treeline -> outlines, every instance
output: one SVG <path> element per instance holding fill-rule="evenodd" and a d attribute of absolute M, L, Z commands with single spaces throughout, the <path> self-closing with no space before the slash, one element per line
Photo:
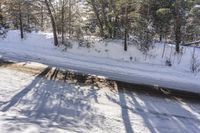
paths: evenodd
<path fill-rule="evenodd" d="M 0 29 L 4 29 L 1 27 L 8 27 L 12 29 L 19 29 L 21 32 L 21 38 L 24 38 L 24 32 L 30 32 L 34 30 L 41 30 L 43 31 L 51 29 L 54 35 L 54 45 L 64 44 L 68 38 L 83 38 L 84 35 L 92 35 L 99 36 L 103 38 L 118 39 L 124 39 L 124 50 L 127 51 L 127 42 L 131 40 L 137 42 L 143 49 L 148 50 L 153 40 L 166 41 L 172 42 L 176 44 L 176 52 L 180 51 L 179 44 L 200 40 L 200 0 L 0 0 Z"/>

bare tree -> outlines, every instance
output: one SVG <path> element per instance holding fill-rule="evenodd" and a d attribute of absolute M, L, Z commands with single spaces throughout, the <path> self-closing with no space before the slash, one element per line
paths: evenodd
<path fill-rule="evenodd" d="M 51 1 L 49 0 L 45 0 L 45 3 L 49 14 L 51 19 L 52 29 L 53 29 L 54 41 L 54 45 L 57 46 L 58 46 L 58 40 L 57 33 L 57 29 L 54 15 L 53 15 L 50 5 L 52 5 Z"/>
<path fill-rule="evenodd" d="M 24 37 L 24 29 L 23 24 L 22 11 L 22 6 L 20 2 L 18 6 L 19 10 L 19 17 L 20 25 L 20 29 L 21 39 L 25 38 Z"/>
<path fill-rule="evenodd" d="M 100 14 L 96 6 L 96 1 L 95 0 L 91 0 L 91 2 L 92 8 L 94 12 L 98 22 L 98 25 L 100 29 L 100 33 L 101 37 L 104 37 L 105 33 L 104 32 L 103 26 L 104 28 L 103 23 L 100 17 Z"/>
<path fill-rule="evenodd" d="M 126 0 L 125 7 L 125 18 L 124 19 L 125 21 L 124 26 L 125 24 L 124 31 L 125 29 L 124 35 L 125 33 L 124 42 L 124 51 L 127 51 L 127 43 L 128 29 L 128 5 L 127 0 Z"/>
<path fill-rule="evenodd" d="M 180 12 L 181 8 L 181 0 L 176 0 L 175 6 L 175 10 L 176 14 L 175 15 L 175 36 L 176 48 L 176 52 L 179 53 L 180 51 L 181 36 L 181 10 Z"/>

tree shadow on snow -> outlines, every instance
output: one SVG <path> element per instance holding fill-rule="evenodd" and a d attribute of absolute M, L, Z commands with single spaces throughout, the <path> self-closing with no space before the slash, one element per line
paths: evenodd
<path fill-rule="evenodd" d="M 135 129 L 135 120 L 134 115 L 138 115 L 143 121 L 144 127 L 140 128 L 147 128 L 151 133 L 164 132 L 174 132 L 178 131 L 183 132 L 198 131 L 200 120 L 195 116 L 199 114 L 197 109 L 193 106 L 191 106 L 192 111 L 184 107 L 180 100 L 175 99 L 175 97 L 154 92 L 148 90 L 144 90 L 140 87 L 120 82 L 111 81 L 87 75 L 78 74 L 74 72 L 64 71 L 56 69 L 47 68 L 42 72 L 25 88 L 20 92 L 11 98 L 11 100 L 6 103 L 0 103 L 3 113 L 17 106 L 20 112 L 25 118 L 16 117 L 8 118 L 7 121 L 14 123 L 15 127 L 9 128 L 8 131 L 21 130 L 24 129 L 18 129 L 18 125 L 26 123 L 35 124 L 44 129 L 39 132 L 44 133 L 48 132 L 48 128 L 57 128 L 75 132 L 83 132 L 85 128 L 87 131 L 94 128 L 94 126 L 104 129 L 104 123 L 106 120 L 105 116 L 98 114 L 96 109 L 93 105 L 93 103 L 99 103 L 98 99 L 101 95 L 97 93 L 99 89 L 106 87 L 110 88 L 111 92 L 113 91 L 115 95 L 107 95 L 107 99 L 112 102 L 121 106 L 121 119 L 124 125 L 125 133 L 131 133 L 138 132 L 138 129 Z"/>
<path fill-rule="evenodd" d="M 57 69 L 53 69 L 47 68 L 33 80 L 31 84 L 14 96 L 4 105 L 1 111 L 5 112 L 12 108 L 12 107 L 17 106 L 20 108 L 19 112 L 28 118 L 10 118 L 9 121 L 19 124 L 24 122 L 37 124 L 42 127 L 47 127 L 64 129 L 68 130 L 77 131 L 76 127 L 81 127 L 84 129 L 92 129 L 93 125 L 101 127 L 104 120 L 104 116 L 98 115 L 95 114 L 96 110 L 95 108 L 91 106 L 93 102 L 98 102 L 98 89 L 92 85 L 88 86 L 87 85 L 88 80 L 89 76 L 79 76 L 74 73 L 70 72 L 64 72 L 64 74 Z M 47 125 L 42 125 L 42 119 L 47 121 Z M 64 78 L 65 80 L 54 81 L 58 78 Z M 73 81 L 72 83 L 68 83 L 69 81 Z M 89 82 L 92 82 L 91 78 Z"/>
<path fill-rule="evenodd" d="M 116 82 L 116 86 L 118 91 L 119 99 L 119 101 L 108 96 L 106 97 L 112 101 L 120 105 L 121 107 L 122 118 L 124 122 L 124 126 L 126 131 L 126 133 L 133 133 L 134 131 L 134 121 L 135 120 L 130 117 L 130 113 L 138 115 L 143 119 L 144 125 L 149 131 L 153 133 L 157 133 L 161 132 L 163 133 L 176 132 L 178 131 L 182 133 L 183 132 L 199 131 L 200 129 L 198 125 L 200 124 L 200 118 L 199 120 L 195 114 L 199 115 L 198 111 L 191 107 L 191 110 L 188 109 L 183 107 L 183 103 L 178 99 L 174 96 L 168 96 L 160 92 L 155 92 L 157 91 L 152 92 L 147 90 L 143 90 L 141 86 L 141 88 L 135 87 L 133 85 L 120 82 Z M 182 101 L 186 101 L 184 99 L 180 98 Z M 187 102 L 184 103 L 185 104 L 187 105 Z M 157 93 L 159 94 L 154 94 Z"/>
<path fill-rule="evenodd" d="M 24 96 L 28 94 L 28 92 L 30 92 L 35 85 L 41 80 L 40 77 L 45 76 L 50 70 L 50 68 L 47 68 L 37 76 L 36 77 L 32 82 L 32 83 L 25 88 L 21 91 L 19 92 L 15 95 L 14 95 L 10 101 L 6 102 L 6 104 L 3 108 L 3 109 L 0 110 L 3 112 L 8 111 L 11 107 L 20 102 L 20 101 Z"/>

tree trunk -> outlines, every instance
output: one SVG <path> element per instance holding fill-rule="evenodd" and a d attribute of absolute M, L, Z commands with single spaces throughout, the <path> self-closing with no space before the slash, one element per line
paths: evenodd
<path fill-rule="evenodd" d="M 117 27 L 119 26 L 118 23 L 118 15 L 116 7 L 116 0 L 112 0 L 111 3 L 112 3 L 112 7 L 114 12 L 114 17 L 115 19 L 113 23 L 113 28 L 114 26 L 113 31 L 113 37 L 116 38 L 117 34 Z"/>
<path fill-rule="evenodd" d="M 44 29 L 44 8 L 42 4 L 41 11 L 41 26 L 43 32 Z"/>
<path fill-rule="evenodd" d="M 1 1 L 0 4 L 0 25 L 3 24 L 3 15 Z"/>
<path fill-rule="evenodd" d="M 175 23 L 175 36 L 176 48 L 176 52 L 179 53 L 180 51 L 181 36 L 181 16 L 180 9 L 181 11 L 180 7 L 181 9 L 180 5 L 181 7 L 181 1 L 180 0 L 176 0 L 175 7 L 176 14 Z"/>
<path fill-rule="evenodd" d="M 102 11 L 103 21 L 105 25 L 106 29 L 108 33 L 108 38 L 112 38 L 112 28 L 111 28 L 108 20 L 107 17 L 106 10 L 105 12 L 106 5 L 104 0 L 100 0 L 101 2 L 101 9 Z"/>
<path fill-rule="evenodd" d="M 54 45 L 57 46 L 58 46 L 58 42 L 57 31 L 55 19 L 53 15 L 50 7 L 50 6 L 48 5 L 52 3 L 48 3 L 51 1 L 45 0 L 45 3 L 47 7 L 49 15 L 50 15 L 53 32 L 54 38 Z"/>
<path fill-rule="evenodd" d="M 125 10 L 125 24 L 124 22 L 125 28 L 125 32 L 124 35 L 125 33 L 124 44 L 124 51 L 127 51 L 127 43 L 128 29 L 128 5 L 127 0 L 125 4 L 126 4 L 125 7 L 126 5 Z"/>
<path fill-rule="evenodd" d="M 24 39 L 24 34 L 23 26 L 23 22 L 22 18 L 23 20 L 22 16 L 21 5 L 19 3 L 19 17 L 20 25 L 20 29 L 21 39 Z"/>
<path fill-rule="evenodd" d="M 94 0 L 91 0 L 91 5 L 92 3 L 93 10 L 96 16 L 100 30 L 100 33 L 101 37 L 104 37 L 105 35 L 103 28 L 103 24 L 100 18 L 100 15 L 96 7 L 95 2 Z"/>
<path fill-rule="evenodd" d="M 159 39 L 161 43 L 163 39 L 163 30 L 161 26 L 160 28 L 160 32 Z"/>
<path fill-rule="evenodd" d="M 65 18 L 64 13 L 65 13 L 64 6 L 64 0 L 62 4 L 61 18 L 62 20 L 61 19 L 62 23 L 61 28 L 61 32 L 62 36 L 61 34 L 62 38 L 62 43 L 63 45 L 65 40 L 64 39 L 64 33 L 65 35 L 64 30 L 64 20 L 65 20 L 64 16 Z"/>
<path fill-rule="evenodd" d="M 68 4 L 69 8 L 69 9 L 68 13 L 69 11 L 68 18 L 68 22 L 69 20 L 68 25 L 68 29 L 69 39 L 71 37 L 72 31 L 71 26 L 72 16 L 71 5 L 72 7 L 71 0 L 69 0 L 69 6 Z"/>

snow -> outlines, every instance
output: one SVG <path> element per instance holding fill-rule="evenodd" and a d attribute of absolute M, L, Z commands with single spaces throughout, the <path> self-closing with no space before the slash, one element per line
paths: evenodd
<path fill-rule="evenodd" d="M 200 8 L 200 4 L 199 6 L 198 4 L 193 7 L 195 8 Z"/>
<path fill-rule="evenodd" d="M 189 47 L 182 47 L 183 55 L 175 55 L 174 49 L 174 45 L 166 44 L 166 51 L 162 59 L 162 55 L 164 44 L 155 43 L 155 48 L 151 50 L 146 54 L 144 54 L 140 51 L 139 51 L 135 45 L 130 45 L 128 48 L 128 52 L 123 52 L 123 40 L 110 40 L 100 41 L 94 37 L 89 39 L 93 43 L 91 48 L 79 47 L 77 42 L 73 40 L 69 41 L 73 44 L 73 47 L 66 50 L 62 47 L 57 48 L 53 46 L 52 41 L 52 34 L 48 33 L 35 33 L 27 34 L 25 40 L 20 39 L 18 31 L 9 31 L 7 36 L 8 37 L 0 41 L 0 57 L 4 59 L 16 61 L 33 61 L 56 67 L 75 70 L 83 73 L 87 73 L 102 76 L 113 79 L 132 83 L 143 84 L 157 86 L 198 93 L 200 93 L 200 83 L 199 81 L 200 75 L 192 73 L 190 69 L 191 65 L 191 60 L 193 48 Z M 170 59 L 172 63 L 172 67 L 166 66 L 165 63 L 167 59 Z M 197 47 L 196 52 L 197 56 L 199 56 L 200 51 Z"/>
<path fill-rule="evenodd" d="M 100 133 L 148 133 L 152 132 L 157 133 L 198 133 L 200 130 L 200 106 L 199 102 L 193 102 L 188 100 L 157 96 L 147 92 L 141 93 L 133 91 L 129 91 L 116 83 L 115 88 L 112 92 L 110 87 L 99 88 L 92 85 L 84 85 L 79 83 L 73 84 L 59 80 L 59 81 L 53 79 L 51 80 L 47 78 L 49 74 L 50 68 L 40 65 L 44 67 L 38 74 L 18 71 L 13 68 L 0 67 L 0 132 L 3 133 L 69 133 L 76 133 L 80 132 L 91 133 L 95 132 Z M 27 65 L 39 66 L 39 64 L 32 63 Z"/>

